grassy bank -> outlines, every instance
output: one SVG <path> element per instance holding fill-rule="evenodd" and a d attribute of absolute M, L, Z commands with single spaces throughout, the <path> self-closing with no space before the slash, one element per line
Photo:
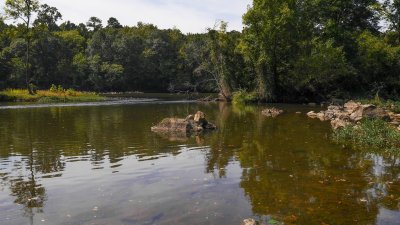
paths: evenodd
<path fill-rule="evenodd" d="M 393 127 L 384 121 L 376 119 L 372 120 L 366 120 L 362 121 L 359 125 L 355 126 L 348 126 L 342 129 L 336 130 L 333 136 L 335 140 L 339 143 L 349 146 L 359 148 L 389 152 L 395 152 L 400 153 L 400 133 Z"/>
<path fill-rule="evenodd" d="M 3 91 L 0 91 L 0 101 L 7 102 L 38 102 L 42 103 L 55 102 L 81 102 L 100 101 L 106 99 L 94 92 L 82 92 L 71 89 L 66 90 L 61 87 L 53 87 L 48 90 L 40 90 L 36 91 L 34 95 L 29 94 L 28 90 L 18 89 L 7 89 Z"/>

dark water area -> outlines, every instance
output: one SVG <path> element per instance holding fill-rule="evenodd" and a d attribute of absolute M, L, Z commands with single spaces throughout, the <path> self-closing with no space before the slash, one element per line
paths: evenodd
<path fill-rule="evenodd" d="M 237 107 L 222 103 L 203 104 L 178 100 L 172 101 L 148 99 L 140 101 L 127 100 L 108 103 L 45 105 L 24 105 L 16 104 L 0 106 L 0 225 L 43 224 L 139 224 L 240 224 L 243 219 L 251 217 L 268 224 L 400 224 L 400 160 L 396 156 L 346 149 L 332 142 L 330 138 L 332 132 L 329 124 L 307 118 L 305 113 L 316 109 L 299 105 L 275 105 L 287 112 L 272 120 L 261 115 L 262 106 Z M 188 137 L 184 135 L 159 135 L 151 132 L 150 127 L 166 117 L 184 117 L 199 110 L 205 112 L 208 118 L 220 128 L 216 131 L 198 136 Z"/>

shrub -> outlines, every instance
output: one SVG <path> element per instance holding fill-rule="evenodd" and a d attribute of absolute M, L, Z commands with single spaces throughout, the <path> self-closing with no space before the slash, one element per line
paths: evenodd
<path fill-rule="evenodd" d="M 239 90 L 233 94 L 233 100 L 232 100 L 234 104 L 242 104 L 253 103 L 258 101 L 258 98 L 256 94 L 247 92 L 243 90 Z"/>

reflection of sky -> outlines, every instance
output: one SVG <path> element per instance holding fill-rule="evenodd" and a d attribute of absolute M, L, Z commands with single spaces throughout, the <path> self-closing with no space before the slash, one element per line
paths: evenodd
<path fill-rule="evenodd" d="M 135 25 L 140 21 L 147 23 L 152 23 L 162 28 L 171 28 L 175 26 L 185 32 L 204 32 L 206 27 L 212 27 L 216 21 L 221 19 L 228 22 L 231 29 L 242 30 L 242 22 L 241 18 L 251 0 L 151 0 L 53 0 L 41 0 L 41 2 L 57 7 L 63 16 L 64 20 L 70 20 L 76 23 L 86 22 L 90 16 L 95 16 L 101 18 L 105 23 L 109 17 L 117 17 L 123 25 Z M 4 1 L 1 1 L 0 6 L 4 5 Z"/>
<path fill-rule="evenodd" d="M 23 157 L 19 156 L 10 156 L 6 158 L 0 158 L 0 173 L 2 172 L 6 172 L 3 170 L 11 169 L 13 164 L 15 167 L 15 163 L 21 162 L 23 159 Z"/>
<path fill-rule="evenodd" d="M 370 158 L 373 163 L 372 172 L 374 179 L 371 184 L 371 188 L 367 190 L 367 194 L 369 195 L 369 198 L 374 198 L 372 199 L 383 197 L 387 195 L 387 186 L 385 182 L 384 183 L 385 167 L 385 162 L 383 157 L 381 156 L 372 154 L 367 158 Z"/>
<path fill-rule="evenodd" d="M 377 217 L 377 224 L 380 225 L 389 225 L 394 224 L 392 225 L 399 224 L 398 222 L 400 221 L 400 213 L 399 211 L 395 211 L 383 208 L 380 208 L 379 213 Z"/>

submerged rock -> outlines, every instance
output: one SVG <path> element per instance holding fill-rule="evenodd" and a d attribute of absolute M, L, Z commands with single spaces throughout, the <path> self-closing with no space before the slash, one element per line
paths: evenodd
<path fill-rule="evenodd" d="M 283 113 L 284 111 L 279 109 L 273 108 L 267 108 L 263 110 L 262 113 L 264 116 L 271 117 L 275 118 L 276 117 Z"/>
<path fill-rule="evenodd" d="M 192 115 L 188 115 L 185 119 L 177 118 L 167 118 L 163 119 L 160 123 L 155 126 L 151 127 L 152 132 L 173 133 L 184 133 L 197 132 L 201 132 L 204 130 L 214 130 L 217 128 L 214 124 L 210 123 L 206 120 L 205 114 L 203 112 L 199 111 L 194 116 Z"/>

